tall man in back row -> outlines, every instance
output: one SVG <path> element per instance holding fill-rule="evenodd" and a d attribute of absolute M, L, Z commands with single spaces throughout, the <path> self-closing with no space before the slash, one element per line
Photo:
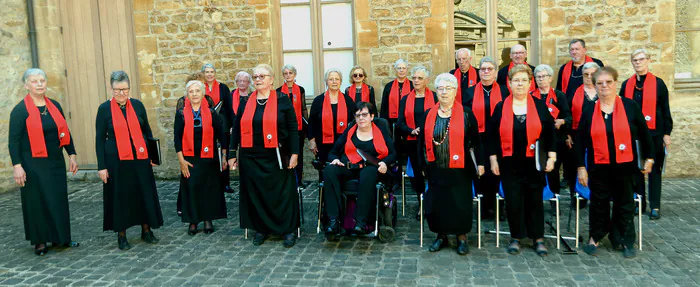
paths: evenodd
<path fill-rule="evenodd" d="M 498 71 L 497 78 L 498 83 L 507 87 L 510 92 L 510 87 L 508 81 L 508 74 L 511 68 L 519 64 L 527 65 L 534 71 L 535 67 L 526 63 L 527 53 L 526 47 L 520 44 L 517 44 L 510 48 L 510 57 L 511 61 L 509 65 L 503 67 Z M 534 78 L 530 82 L 530 92 L 534 92 L 537 88 Z"/>
<path fill-rule="evenodd" d="M 460 48 L 455 53 L 455 60 L 458 66 L 458 68 L 451 70 L 450 73 L 454 75 L 458 80 L 458 84 L 455 102 L 461 103 L 466 96 L 468 88 L 474 86 L 480 81 L 479 70 L 471 65 L 472 55 L 471 51 L 466 48 Z"/>

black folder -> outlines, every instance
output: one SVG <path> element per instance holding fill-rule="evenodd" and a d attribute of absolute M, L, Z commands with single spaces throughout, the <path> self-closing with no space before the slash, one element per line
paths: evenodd
<path fill-rule="evenodd" d="M 535 144 L 535 153 L 536 169 L 539 171 L 545 171 L 546 167 L 547 158 L 547 154 L 548 152 L 544 150 L 540 147 L 540 142 L 538 139 Z"/>
<path fill-rule="evenodd" d="M 160 146 L 160 140 L 155 138 L 147 138 L 147 149 L 149 157 L 152 162 L 157 165 L 161 165 L 162 162 Z"/>

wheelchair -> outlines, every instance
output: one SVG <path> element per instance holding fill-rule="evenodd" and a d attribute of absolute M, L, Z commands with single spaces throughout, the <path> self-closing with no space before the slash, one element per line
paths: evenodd
<path fill-rule="evenodd" d="M 369 218 L 374 218 L 374 223 L 368 222 L 367 227 L 371 232 L 362 236 L 376 238 L 383 243 L 395 242 L 396 236 L 395 228 L 397 224 L 398 203 L 394 193 L 392 181 L 393 174 L 397 173 L 397 168 L 395 164 L 390 164 L 386 174 L 379 176 L 379 180 L 375 187 L 376 188 L 375 207 L 373 214 L 371 212 Z M 352 216 L 355 208 L 355 200 L 358 194 L 359 179 L 351 179 L 344 182 L 342 190 L 342 215 L 341 235 L 349 235 L 349 230 L 353 228 L 354 224 L 354 220 Z M 323 200 L 324 182 L 319 182 L 319 199 L 317 225 L 317 234 L 321 232 L 321 229 L 325 222 L 323 211 Z M 322 170 L 328 163 L 319 162 L 317 158 L 312 164 L 316 170 Z M 374 123 L 384 127 L 388 127 L 388 122 L 384 119 L 375 116 Z M 354 121 L 349 124 L 347 128 L 352 128 Z"/>

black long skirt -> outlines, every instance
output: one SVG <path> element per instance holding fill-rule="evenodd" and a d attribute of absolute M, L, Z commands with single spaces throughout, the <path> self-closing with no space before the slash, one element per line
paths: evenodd
<path fill-rule="evenodd" d="M 254 148 L 239 149 L 240 185 L 240 220 L 241 228 L 252 229 L 263 234 L 288 234 L 296 231 L 300 224 L 299 214 L 298 195 L 296 191 L 296 181 L 294 177 L 294 171 L 286 168 L 280 169 L 275 149 Z"/>
<path fill-rule="evenodd" d="M 120 161 L 117 154 L 116 143 L 111 149 L 107 141 L 107 153 L 105 157 L 109 176 L 107 184 L 103 184 L 104 214 L 103 230 L 121 232 L 132 226 L 147 224 L 152 228 L 158 228 L 163 225 L 163 219 L 152 167 L 149 159 L 139 160 L 128 160 Z"/>
<path fill-rule="evenodd" d="M 67 194 L 66 169 L 62 149 L 48 150 L 48 158 L 32 158 L 30 151 L 22 154 L 22 165 L 26 173 L 26 184 L 21 189 L 21 197 L 25 234 L 25 239 L 30 241 L 33 245 L 51 242 L 62 244 L 69 243 L 71 238 L 69 208 Z"/>
<path fill-rule="evenodd" d="M 473 206 L 472 185 L 473 175 L 466 169 L 437 168 L 435 164 L 428 164 L 428 189 L 424 196 L 424 205 L 426 217 L 429 227 L 432 232 L 443 234 L 465 234 L 470 232 L 472 228 L 472 214 Z"/>
<path fill-rule="evenodd" d="M 219 163 L 217 157 L 212 159 L 193 157 L 186 157 L 184 158 L 194 166 L 189 168 L 190 174 L 189 178 L 180 177 L 180 193 L 182 217 L 182 222 L 193 223 L 198 223 L 204 221 L 208 221 L 227 217 L 226 210 L 224 192 L 221 188 L 222 177 L 219 167 Z"/>

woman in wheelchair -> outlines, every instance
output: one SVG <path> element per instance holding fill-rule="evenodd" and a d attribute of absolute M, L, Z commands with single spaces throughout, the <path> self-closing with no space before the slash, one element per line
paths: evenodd
<path fill-rule="evenodd" d="M 382 125 L 373 123 L 377 111 L 373 104 L 361 102 L 356 105 L 357 111 L 354 115 L 356 124 L 344 132 L 334 145 L 328 156 L 330 164 L 325 167 L 324 174 L 324 206 L 328 221 L 325 231 L 327 239 L 331 241 L 336 240 L 336 236 L 340 231 L 341 201 L 342 189 L 345 181 L 359 178 L 358 192 L 354 217 L 356 224 L 352 231 L 356 234 L 362 234 L 366 232 L 366 222 L 376 197 L 376 186 L 380 174 L 385 174 L 388 169 L 387 163 L 395 162 L 396 154 L 392 140 L 386 124 Z"/>
<path fill-rule="evenodd" d="M 578 128 L 575 142 L 580 144 L 574 146 L 577 160 L 579 184 L 590 187 L 590 238 L 583 251 L 591 255 L 597 255 L 597 248 L 601 240 L 608 234 L 614 249 L 622 248 L 625 259 L 637 256 L 634 248 L 635 232 L 633 220 L 635 207 L 634 200 L 634 184 L 639 172 L 646 174 L 650 172 L 653 164 L 652 140 L 641 109 L 633 100 L 617 96 L 617 70 L 607 66 L 599 69 L 593 74 L 593 79 L 599 99 L 595 104 L 584 108 Z M 612 220 L 610 214 L 610 200 L 613 200 Z"/>
<path fill-rule="evenodd" d="M 457 84 L 457 78 L 447 72 L 437 76 L 435 83 L 437 91 L 439 105 L 427 111 L 419 143 L 419 154 L 425 154 L 428 183 L 428 189 L 424 196 L 426 217 L 430 230 L 438 234 L 437 238 L 429 249 L 430 252 L 436 252 L 448 245 L 447 234 L 456 234 L 458 244 L 457 253 L 464 256 L 469 252 L 466 234 L 472 230 L 472 192 L 468 190 L 471 186 L 474 178 L 484 173 L 484 155 L 475 116 L 469 108 L 465 108 L 459 103 L 455 103 Z M 419 173 L 422 168 L 415 168 L 414 172 Z"/>

